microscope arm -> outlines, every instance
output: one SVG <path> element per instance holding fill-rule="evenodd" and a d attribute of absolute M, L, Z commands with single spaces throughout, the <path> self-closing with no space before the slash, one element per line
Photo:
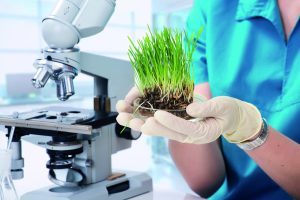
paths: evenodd
<path fill-rule="evenodd" d="M 134 76 L 133 72 L 132 67 L 129 61 L 115 58 L 108 57 L 101 55 L 99 55 L 88 52 L 80 51 L 80 63 L 81 72 L 88 75 L 94 77 L 94 96 L 107 96 L 111 97 L 110 102 L 111 100 L 111 105 L 116 105 L 117 101 L 124 98 L 129 90 L 134 84 Z M 115 111 L 115 106 L 112 106 L 112 110 Z"/>
<path fill-rule="evenodd" d="M 57 4 L 52 13 L 47 17 L 43 19 L 42 27 L 42 31 L 43 37 L 46 42 L 50 48 L 59 49 L 64 49 L 73 48 L 80 40 L 82 38 L 94 35 L 102 31 L 110 18 L 114 10 L 115 6 L 115 0 L 60 0 Z"/>

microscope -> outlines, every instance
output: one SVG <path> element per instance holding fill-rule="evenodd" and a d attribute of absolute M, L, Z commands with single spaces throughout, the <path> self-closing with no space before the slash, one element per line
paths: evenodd
<path fill-rule="evenodd" d="M 8 131 L 7 137 L 13 133 L 11 147 L 13 151 L 12 174 L 13 178 L 23 178 L 24 160 L 21 153 L 21 139 L 32 135 L 50 139 L 46 142 L 36 141 L 32 143 L 42 144 L 46 149 L 49 159 L 45 166 L 49 169 L 48 177 L 55 185 L 24 194 L 20 199 L 25 200 L 103 200 L 108 199 L 113 200 L 128 199 L 152 191 L 152 179 L 145 173 L 129 171 L 114 173 L 112 169 L 111 156 L 121 150 L 130 148 L 132 140 L 138 139 L 141 134 L 116 123 L 117 112 L 112 111 L 111 107 L 115 107 L 116 101 L 123 98 L 134 83 L 133 71 L 129 61 L 108 57 L 80 51 L 75 45 L 83 38 L 97 34 L 104 29 L 115 8 L 115 0 L 59 0 L 51 15 L 43 19 L 42 28 L 43 37 L 49 47 L 42 51 L 42 56 L 33 63 L 37 71 L 32 80 L 34 87 L 41 88 L 50 80 L 55 81 L 57 88 L 57 98 L 64 102 L 76 93 L 73 82 L 79 72 L 92 76 L 94 80 L 94 110 L 64 107 L 49 107 L 11 115 L 0 116 L 0 124 L 5 126 Z"/>

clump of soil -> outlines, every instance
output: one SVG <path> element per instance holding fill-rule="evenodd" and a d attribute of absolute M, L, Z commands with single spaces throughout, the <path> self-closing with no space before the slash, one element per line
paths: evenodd
<path fill-rule="evenodd" d="M 158 110 L 164 110 L 169 112 L 179 117 L 186 119 L 191 119 L 191 118 L 186 112 L 186 108 L 191 102 L 192 104 L 193 99 L 192 97 L 188 98 L 187 99 L 188 90 L 184 90 L 185 92 L 180 94 L 176 94 L 170 93 L 169 95 L 165 95 L 161 94 L 161 90 L 159 88 L 155 88 L 150 90 L 146 90 L 145 95 L 139 99 L 139 102 L 136 102 L 139 113 L 144 116 L 153 116 L 154 112 Z"/>

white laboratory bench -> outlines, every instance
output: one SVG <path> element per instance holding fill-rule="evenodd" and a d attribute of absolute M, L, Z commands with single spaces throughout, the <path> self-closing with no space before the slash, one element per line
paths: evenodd
<path fill-rule="evenodd" d="M 158 188 L 151 192 L 129 199 L 132 200 L 200 200 L 203 199 L 199 197 L 191 194 L 181 192 L 177 192 L 173 190 L 163 190 Z"/>
<path fill-rule="evenodd" d="M 170 199 L 175 200 L 197 200 L 201 198 L 193 194 L 186 184 L 174 165 L 170 161 L 164 162 L 159 161 L 154 161 L 151 149 L 148 143 L 147 136 L 142 136 L 139 140 L 133 141 L 132 148 L 124 150 L 117 153 L 112 156 L 112 165 L 114 169 L 116 165 L 118 169 L 144 172 L 148 173 L 153 179 L 153 191 L 130 199 L 132 200 L 166 200 Z M 15 186 L 19 196 L 30 191 L 35 190 L 39 188 L 46 187 L 53 184 L 48 178 L 48 170 L 45 165 L 49 158 L 45 149 L 25 141 L 22 141 L 22 154 L 25 161 L 24 174 L 24 178 L 21 180 L 14 181 Z M 40 104 L 38 105 L 34 104 L 28 105 L 0 106 L 0 114 L 9 114 L 15 111 L 21 112 L 43 107 L 56 106 L 57 104 Z M 62 106 L 86 108 L 92 108 L 92 99 L 85 99 L 87 100 L 73 101 L 69 101 L 67 104 L 59 101 L 58 105 Z M 3 133 L 3 127 L 0 126 L 0 148 L 4 148 L 6 139 Z"/>

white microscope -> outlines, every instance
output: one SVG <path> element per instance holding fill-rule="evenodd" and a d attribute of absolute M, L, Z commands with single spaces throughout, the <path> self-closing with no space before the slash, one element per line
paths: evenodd
<path fill-rule="evenodd" d="M 11 116 L 0 116 L 0 124 L 5 125 L 10 133 L 11 127 L 15 128 L 12 144 L 13 153 L 12 168 L 12 175 L 17 178 L 23 178 L 24 161 L 21 154 L 21 138 L 30 135 L 46 136 L 51 139 L 44 145 L 50 158 L 46 165 L 49 170 L 49 179 L 56 185 L 30 192 L 22 196 L 21 200 L 99 200 L 110 199 L 114 200 L 127 199 L 152 191 L 152 179 L 145 173 L 130 172 L 112 173 L 111 155 L 116 152 L 130 147 L 131 140 L 139 138 L 140 134 L 122 126 L 116 123 L 117 113 L 110 110 L 111 104 L 114 109 L 117 100 L 122 99 L 133 84 L 133 71 L 129 61 L 106 57 L 81 51 L 74 47 L 81 39 L 98 33 L 102 31 L 115 9 L 115 0 L 59 0 L 51 15 L 43 19 L 42 28 L 43 37 L 49 47 L 42 51 L 43 55 L 41 59 L 37 59 L 34 63 L 37 71 L 32 80 L 33 84 L 36 88 L 42 88 L 50 78 L 57 84 L 57 98 L 64 101 L 75 93 L 73 79 L 81 72 L 94 77 L 94 110 L 88 110 L 76 108 L 56 107 L 50 107 L 23 113 L 17 113 Z M 110 101 L 109 96 L 116 97 Z"/>

